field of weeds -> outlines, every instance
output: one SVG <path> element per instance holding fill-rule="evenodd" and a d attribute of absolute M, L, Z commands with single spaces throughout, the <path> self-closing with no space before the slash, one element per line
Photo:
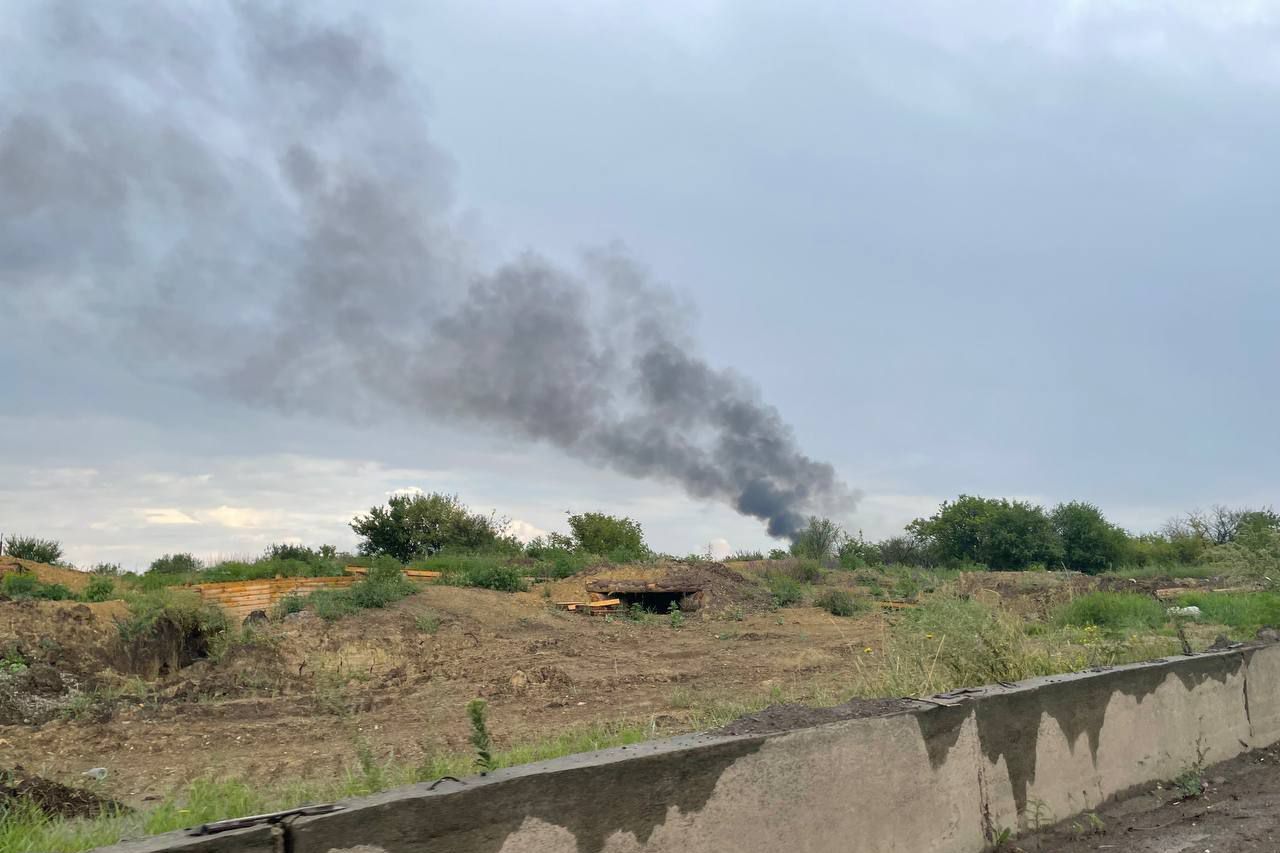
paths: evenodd
<path fill-rule="evenodd" d="M 1239 641 L 1280 622 L 1280 596 L 1261 588 L 1222 590 L 1226 582 L 1212 577 L 1088 577 L 1070 572 L 968 573 L 914 569 L 834 569 L 790 557 L 706 566 L 686 562 L 593 568 L 563 578 L 522 575 L 513 590 L 453 582 L 417 586 L 376 571 L 369 576 L 378 586 L 339 603 L 321 598 L 295 600 L 265 621 L 240 627 L 173 584 L 102 603 L 22 597 L 0 602 L 0 719 L 10 772 L 78 787 L 114 804 L 91 816 L 58 814 L 17 798 L 0 807 L 0 851 L 70 851 L 219 818 L 366 793 L 410 782 L 503 766 L 690 731 L 712 729 L 775 704 L 833 706 L 854 698 L 924 696 L 959 688 L 1179 654 L 1183 635 L 1198 650 L 1222 636 Z M 555 604 L 605 577 L 638 579 L 661 571 L 707 581 L 716 606 L 700 610 L 628 608 L 601 618 L 569 613 Z M 483 700 L 484 750 L 468 705 Z M 462 562 L 457 572 L 484 573 L 479 561 Z M 1195 606 L 1198 616 L 1171 615 L 1170 608 Z"/>

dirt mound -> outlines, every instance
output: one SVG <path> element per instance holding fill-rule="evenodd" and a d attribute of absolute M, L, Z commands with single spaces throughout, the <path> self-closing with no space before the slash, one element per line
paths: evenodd
<path fill-rule="evenodd" d="M 121 804 L 84 789 L 70 787 L 36 775 L 26 773 L 21 766 L 16 766 L 10 771 L 0 770 L 0 807 L 28 803 L 50 816 L 70 818 L 94 817 L 105 812 L 128 813 L 129 809 Z"/>
<path fill-rule="evenodd" d="M 33 574 L 40 583 L 51 584 L 61 584 L 75 593 L 83 593 L 92 577 L 90 573 L 69 568 L 51 565 L 5 555 L 0 557 L 0 576 L 11 573 Z"/>
<path fill-rule="evenodd" d="M 746 613 L 770 609 L 772 599 L 762 586 L 721 563 L 711 562 L 690 562 L 674 560 L 660 563 L 597 567 L 549 585 L 549 593 L 555 601 L 585 601 L 594 596 L 621 597 L 626 604 L 638 605 L 656 612 L 665 612 L 674 604 L 682 610 L 718 615 L 737 610 Z"/>
<path fill-rule="evenodd" d="M 843 704 L 831 707 L 812 707 L 800 704 L 783 704 L 770 706 L 757 713 L 742 717 L 710 733 L 729 736 L 772 733 L 812 727 L 832 722 L 902 713 L 920 707 L 921 703 L 908 699 L 854 699 Z"/>

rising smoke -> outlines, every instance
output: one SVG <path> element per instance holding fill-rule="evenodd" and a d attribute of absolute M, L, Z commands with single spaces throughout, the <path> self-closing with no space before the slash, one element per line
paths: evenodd
<path fill-rule="evenodd" d="M 56 317 L 92 338 L 109 337 L 122 356 L 157 364 L 179 379 L 260 405 L 331 415 L 388 404 L 411 415 L 485 424 L 634 476 L 677 482 L 694 497 L 721 501 L 766 522 L 772 536 L 791 537 L 811 512 L 844 513 L 856 499 L 830 466 L 802 454 L 789 427 L 749 382 L 698 357 L 680 300 L 617 248 L 589 254 L 571 271 L 531 253 L 496 267 L 476 262 L 455 224 L 451 160 L 431 143 L 417 89 L 384 54 L 374 33 L 357 23 L 322 23 L 256 2 L 190 5 L 33 0 L 16 7 L 0 40 L 0 273 L 9 318 L 30 324 Z"/>

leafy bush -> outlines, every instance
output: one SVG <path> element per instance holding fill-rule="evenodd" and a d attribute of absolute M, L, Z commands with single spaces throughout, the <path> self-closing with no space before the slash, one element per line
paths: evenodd
<path fill-rule="evenodd" d="M 107 576 L 95 575 L 90 580 L 84 592 L 83 597 L 85 601 L 94 602 L 101 602 L 111 600 L 114 596 L 114 582 Z"/>
<path fill-rule="evenodd" d="M 192 649 L 215 657 L 230 639 L 230 624 L 222 608 L 206 604 L 194 590 L 161 589 L 161 590 L 133 595 L 128 599 L 128 617 L 115 621 L 120 634 L 126 642 L 146 636 L 157 630 L 164 622 L 170 623 L 192 641 L 196 641 L 204 647 Z"/>
<path fill-rule="evenodd" d="M 57 563 L 61 558 L 63 553 L 60 543 L 56 541 L 25 536 L 10 536 L 3 542 L 4 546 L 3 551 L 7 556 L 49 564 Z"/>
<path fill-rule="evenodd" d="M 476 562 L 457 570 L 447 571 L 442 574 L 441 581 L 449 585 L 482 588 L 507 592 L 518 592 L 525 591 L 526 585 L 523 575 L 518 567 L 492 562 Z"/>
<path fill-rule="evenodd" d="M 821 561 L 825 561 L 833 557 L 847 538 L 845 531 L 836 523 L 830 519 L 811 516 L 806 527 L 795 536 L 791 546 L 791 554 L 797 557 Z"/>
<path fill-rule="evenodd" d="M 889 538 L 878 543 L 877 548 L 881 563 L 887 566 L 900 565 L 919 567 L 931 567 L 935 563 L 926 545 L 913 536 L 899 536 Z"/>
<path fill-rule="evenodd" d="M 825 592 L 816 599 L 814 605 L 826 610 L 833 615 L 845 617 L 852 616 L 866 608 L 863 604 L 859 602 L 846 590 L 830 589 Z"/>
<path fill-rule="evenodd" d="M 763 561 L 765 558 L 764 552 L 757 550 L 738 550 L 727 558 L 730 561 Z"/>
<path fill-rule="evenodd" d="M 181 575 L 192 574 L 200 571 L 202 566 L 199 560 L 189 553 L 176 553 L 171 555 L 167 554 L 154 560 L 150 565 L 148 572 L 160 575 Z"/>
<path fill-rule="evenodd" d="M 119 563 L 99 562 L 94 565 L 90 570 L 92 574 L 109 577 L 115 577 L 120 575 L 123 571 L 122 567 Z"/>
<path fill-rule="evenodd" d="M 789 551 L 779 548 L 775 548 L 770 550 L 768 557 L 769 560 L 783 560 L 788 559 L 791 555 Z"/>
<path fill-rule="evenodd" d="M 630 562 L 645 559 L 650 553 L 644 541 L 641 525 L 633 519 L 596 512 L 569 515 L 568 522 L 572 535 L 575 549 L 584 553 L 608 556 L 613 562 Z"/>
<path fill-rule="evenodd" d="M 417 589 L 416 585 L 405 577 L 398 562 L 388 557 L 378 557 L 364 578 L 349 587 L 341 589 L 322 589 L 309 594 L 305 603 L 319 616 L 328 620 L 334 620 L 363 609 L 377 609 L 385 607 L 415 593 Z"/>
<path fill-rule="evenodd" d="M 76 597 L 72 591 L 63 585 L 55 583 L 51 584 L 41 583 L 34 574 L 11 572 L 4 575 L 0 583 L 0 593 L 11 598 L 19 599 L 70 600 Z"/>
<path fill-rule="evenodd" d="M 1166 606 L 1158 600 L 1141 594 L 1097 591 L 1078 597 L 1058 610 L 1054 619 L 1060 624 L 1082 627 L 1091 626 L 1117 632 L 1139 629 L 1158 629 L 1167 622 Z"/>
<path fill-rule="evenodd" d="M 373 507 L 367 516 L 357 516 L 349 525 L 363 540 L 360 545 L 361 553 L 368 555 L 386 555 L 404 563 L 446 550 L 468 552 L 497 550 L 514 551 L 520 546 L 504 534 L 509 522 L 496 516 L 473 513 L 456 495 L 428 494 L 391 496 L 386 507 Z"/>
<path fill-rule="evenodd" d="M 792 558 L 784 561 L 779 561 L 777 565 L 770 567 L 770 574 L 780 574 L 791 578 L 801 583 L 813 584 L 819 582 L 822 578 L 822 570 L 818 561 L 811 559 L 798 559 Z"/>
<path fill-rule="evenodd" d="M 946 563 L 976 562 L 998 570 L 1019 570 L 1035 563 L 1058 566 L 1062 561 L 1062 544 L 1049 518 L 1041 507 L 1024 502 L 962 495 L 956 501 L 943 503 L 935 515 L 927 519 L 917 519 L 908 526 L 909 533 L 924 543 Z"/>
<path fill-rule="evenodd" d="M 800 582 L 784 574 L 769 573 L 766 577 L 766 583 L 774 603 L 778 607 L 786 607 L 800 603 L 804 597 L 804 588 Z"/>

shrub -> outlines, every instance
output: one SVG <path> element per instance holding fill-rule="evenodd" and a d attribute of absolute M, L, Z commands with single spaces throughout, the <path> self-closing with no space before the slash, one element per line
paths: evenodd
<path fill-rule="evenodd" d="M 848 592 L 844 590 L 832 589 L 826 591 L 815 600 L 815 605 L 824 609 L 833 615 L 845 617 L 854 615 L 865 607 Z"/>
<path fill-rule="evenodd" d="M 520 567 L 509 563 L 499 557 L 470 556 L 466 557 L 444 558 L 430 561 L 427 565 L 434 569 L 442 572 L 441 582 L 454 586 L 485 588 L 500 591 L 517 592 L 526 590 L 526 584 Z"/>
<path fill-rule="evenodd" d="M 99 562 L 94 565 L 90 570 L 92 574 L 109 577 L 115 577 L 120 575 L 124 571 L 119 563 Z"/>
<path fill-rule="evenodd" d="M 772 574 L 766 575 L 766 583 L 776 607 L 785 607 L 797 604 L 803 600 L 804 590 L 800 582 L 784 574 Z"/>
<path fill-rule="evenodd" d="M 455 495 L 427 494 L 392 496 L 385 507 L 373 507 L 367 516 L 357 516 L 349 525 L 363 540 L 360 545 L 361 553 L 368 555 L 386 555 L 404 563 L 446 550 L 458 551 L 516 550 L 519 546 L 505 534 L 509 521 L 494 516 L 474 513 Z"/>
<path fill-rule="evenodd" d="M 783 549 L 775 548 L 770 550 L 768 557 L 769 560 L 783 560 L 788 559 L 791 555 L 789 551 Z"/>
<path fill-rule="evenodd" d="M 274 613 L 277 618 L 283 618 L 289 614 L 299 612 L 306 609 L 307 603 L 305 598 L 295 593 L 284 596 L 277 602 Z"/>
<path fill-rule="evenodd" d="M 169 622 L 190 639 L 202 644 L 204 648 L 196 648 L 192 650 L 213 656 L 224 647 L 230 636 L 230 626 L 225 613 L 221 608 L 204 603 L 196 591 L 188 590 L 164 589 L 132 596 L 128 600 L 129 615 L 115 623 L 123 640 L 130 641 L 152 634 L 162 623 Z"/>
<path fill-rule="evenodd" d="M 83 597 L 85 601 L 94 602 L 101 602 L 111 600 L 114 596 L 114 582 L 107 576 L 94 575 L 90 580 L 84 592 Z"/>
<path fill-rule="evenodd" d="M 811 584 L 819 582 L 822 577 L 822 570 L 820 565 L 816 560 L 808 559 L 791 559 L 784 561 L 779 561 L 779 565 L 770 567 L 770 573 L 784 575 L 798 582 Z"/>
<path fill-rule="evenodd" d="M 935 564 L 925 544 L 913 537 L 905 536 L 898 536 L 884 540 L 878 544 L 877 548 L 881 562 L 886 566 L 897 565 L 920 567 L 929 567 Z"/>
<path fill-rule="evenodd" d="M 60 543 L 56 541 L 25 536 L 10 536 L 4 543 L 3 551 L 6 555 L 21 559 L 48 564 L 57 563 L 61 558 L 63 553 Z"/>
<path fill-rule="evenodd" d="M 644 559 L 650 554 L 644 542 L 642 527 L 635 520 L 625 517 L 619 517 L 596 512 L 569 515 L 568 522 L 576 550 L 591 554 L 604 555 L 616 562 L 630 562 Z"/>
<path fill-rule="evenodd" d="M 764 553 L 758 550 L 738 550 L 728 557 L 728 561 L 763 561 L 765 557 Z"/>
<path fill-rule="evenodd" d="M 1019 570 L 1035 563 L 1058 565 L 1062 559 L 1062 545 L 1052 523 L 1042 508 L 1025 502 L 961 495 L 956 501 L 943 503 L 935 515 L 927 519 L 917 519 L 908 526 L 909 533 L 923 542 L 946 563 L 976 562 L 998 570 Z"/>
<path fill-rule="evenodd" d="M 1054 618 L 1058 623 L 1080 627 L 1092 626 L 1117 632 L 1138 629 L 1154 629 L 1162 627 L 1167 621 L 1166 607 L 1162 602 L 1141 594 L 1097 591 L 1078 597 L 1058 610 Z"/>
<path fill-rule="evenodd" d="M 160 575 L 175 575 L 192 574 L 200 571 L 202 563 L 189 553 L 176 553 L 171 555 L 167 554 L 154 560 L 150 565 L 148 572 Z"/>
<path fill-rule="evenodd" d="M 11 598 L 20 599 L 63 600 L 75 599 L 75 595 L 65 586 L 57 583 L 49 584 L 40 582 L 34 574 L 12 572 L 5 575 L 0 583 L 0 592 Z"/>

